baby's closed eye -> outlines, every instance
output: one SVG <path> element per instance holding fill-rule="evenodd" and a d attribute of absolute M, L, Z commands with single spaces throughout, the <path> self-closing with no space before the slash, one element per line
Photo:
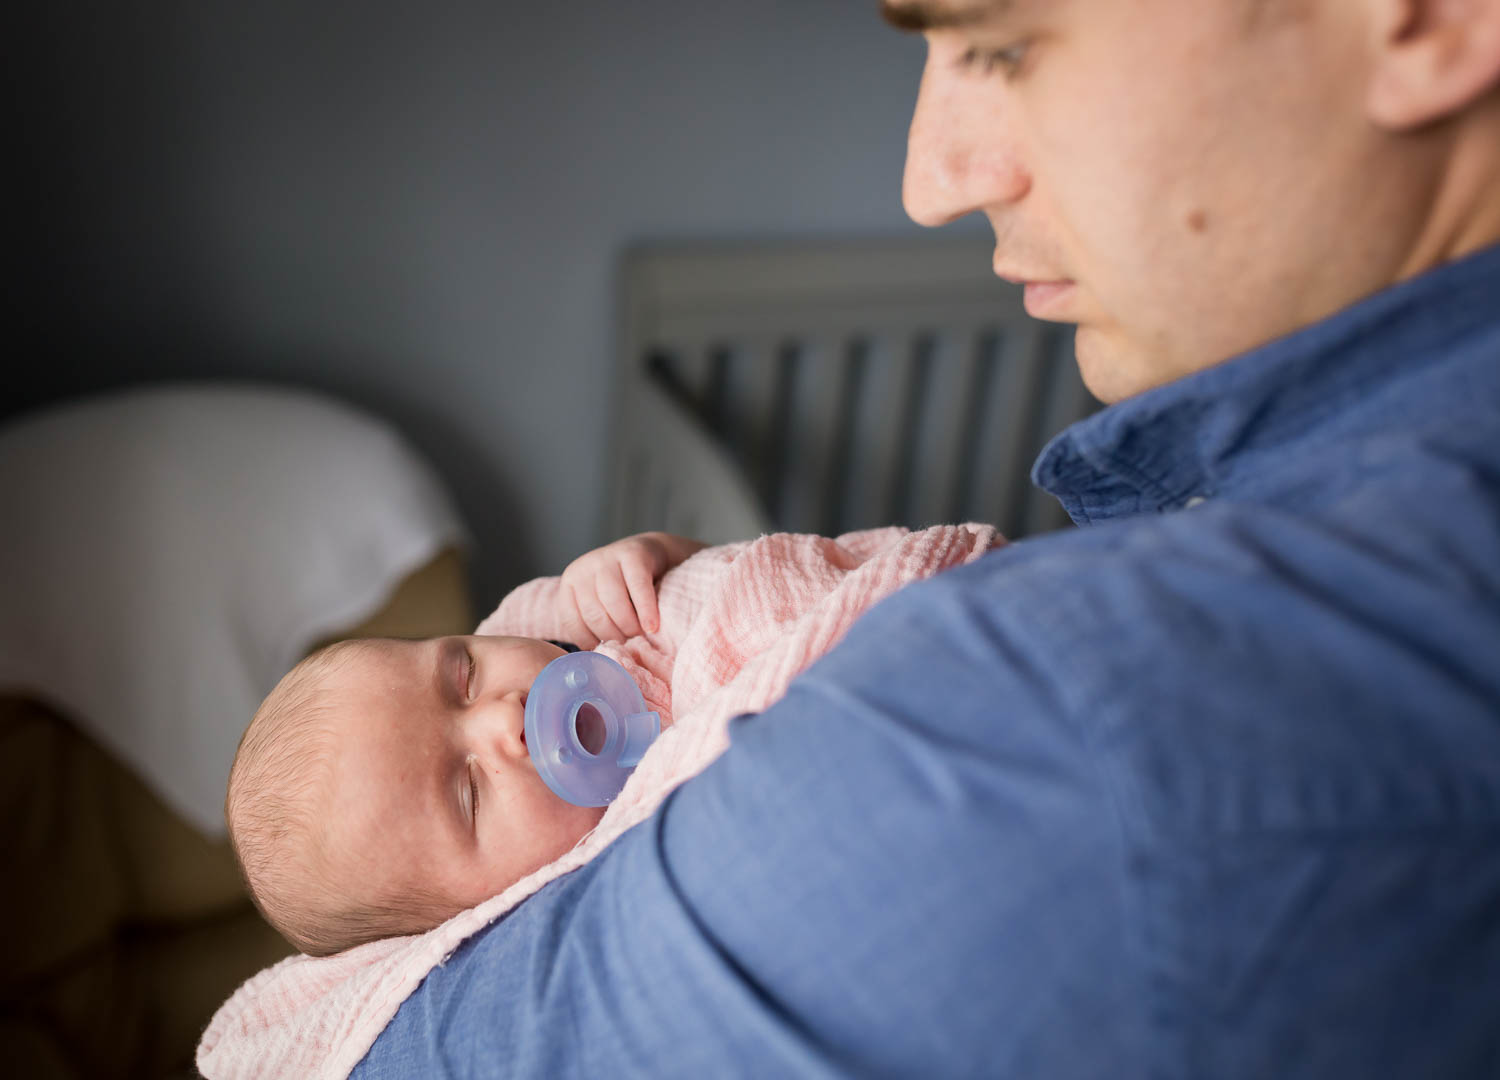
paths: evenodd
<path fill-rule="evenodd" d="M 475 755 L 470 754 L 466 760 L 466 776 L 468 791 L 468 804 L 466 808 L 471 829 L 477 828 L 478 787 L 477 764 Z"/>

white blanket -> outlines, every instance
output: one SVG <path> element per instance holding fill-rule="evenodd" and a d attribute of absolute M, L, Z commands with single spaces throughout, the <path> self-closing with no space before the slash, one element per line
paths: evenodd
<path fill-rule="evenodd" d="M 139 773 L 175 811 L 210 835 L 223 833 L 223 793 L 236 744 L 256 705 L 310 644 L 377 611 L 400 579 L 466 534 L 438 479 L 387 424 L 322 396 L 273 387 L 200 383 L 141 389 L 82 401 L 23 419 L 0 431 L 0 690 L 30 694 L 59 708 Z"/>

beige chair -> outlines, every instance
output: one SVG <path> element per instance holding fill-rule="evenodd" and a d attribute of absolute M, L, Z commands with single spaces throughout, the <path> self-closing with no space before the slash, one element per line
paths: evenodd
<path fill-rule="evenodd" d="M 6 827 L 0 851 L 6 881 L 0 889 L 0 995 L 0 1072 L 35 1079 L 192 1076 L 193 1047 L 212 1013 L 242 980 L 288 953 L 290 947 L 254 912 L 225 842 L 207 838 L 166 807 L 143 783 L 65 718 L 30 700 L 0 696 L 0 802 Z M 330 638 L 377 636 L 420 637 L 471 631 L 475 623 L 459 553 L 448 549 L 404 579 L 378 613 Z"/>
<path fill-rule="evenodd" d="M 289 950 L 252 908 L 222 834 L 222 785 L 239 735 L 257 704 L 293 662 L 322 639 L 377 635 L 416 637 L 469 632 L 474 624 L 461 556 L 465 532 L 438 476 L 389 423 L 324 395 L 269 384 L 194 383 L 143 386 L 60 404 L 8 422 L 0 432 L 0 805 L 6 825 L 0 842 L 0 1074 L 27 1077 L 165 1077 L 189 1075 L 197 1037 L 213 1012 L 240 982 Z"/>

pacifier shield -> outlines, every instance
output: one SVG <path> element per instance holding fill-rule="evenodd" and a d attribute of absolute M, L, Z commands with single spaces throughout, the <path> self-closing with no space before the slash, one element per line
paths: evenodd
<path fill-rule="evenodd" d="M 528 751 L 539 774 L 552 791 L 566 801 L 579 806 L 603 806 L 614 800 L 646 749 L 660 732 L 660 716 L 647 708 L 639 689 L 623 666 L 599 652 L 576 652 L 556 658 L 539 674 L 528 693 L 524 721 Z"/>

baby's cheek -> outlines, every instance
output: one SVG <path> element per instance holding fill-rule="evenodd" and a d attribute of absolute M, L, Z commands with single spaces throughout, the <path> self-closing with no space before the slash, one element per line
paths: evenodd
<path fill-rule="evenodd" d="M 474 906 L 502 892 L 522 876 L 511 871 L 498 861 L 479 859 L 471 862 L 463 869 L 463 883 L 452 890 L 451 895 L 455 912 Z"/>
<path fill-rule="evenodd" d="M 539 822 L 536 833 L 539 842 L 534 850 L 533 870 L 556 860 L 571 851 L 599 822 L 607 807 L 579 807 L 565 802 L 549 792 L 545 824 Z"/>

